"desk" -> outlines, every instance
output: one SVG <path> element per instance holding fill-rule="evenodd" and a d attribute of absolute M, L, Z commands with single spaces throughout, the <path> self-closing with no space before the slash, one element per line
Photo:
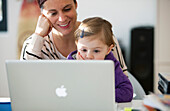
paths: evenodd
<path fill-rule="evenodd" d="M 132 100 L 132 102 L 122 103 L 117 103 L 117 111 L 124 111 L 125 106 L 126 107 L 130 108 L 131 107 L 135 109 L 138 109 L 142 111 L 144 110 L 144 107 L 142 105 L 143 100 Z M 145 109 L 145 111 L 146 111 L 146 110 Z"/>
<path fill-rule="evenodd" d="M 124 108 L 127 107 L 131 107 L 135 109 L 139 109 L 142 110 L 143 109 L 142 104 L 142 100 L 132 100 L 132 102 L 122 103 L 117 103 L 117 111 L 124 111 Z M 8 98 L 0 98 L 0 111 L 12 111 L 11 108 L 10 99 Z"/>

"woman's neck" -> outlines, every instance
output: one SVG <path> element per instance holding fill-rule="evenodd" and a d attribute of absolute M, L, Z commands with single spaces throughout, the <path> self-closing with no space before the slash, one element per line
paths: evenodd
<path fill-rule="evenodd" d="M 52 33 L 53 39 L 55 44 L 61 44 L 59 45 L 65 46 L 69 45 L 70 44 L 75 42 L 75 39 L 73 34 L 66 35 L 62 35 L 54 33 Z M 57 46 L 58 46 L 58 45 L 57 45 Z"/>

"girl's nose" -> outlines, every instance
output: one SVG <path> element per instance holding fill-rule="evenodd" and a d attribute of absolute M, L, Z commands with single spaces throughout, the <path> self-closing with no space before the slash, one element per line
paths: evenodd
<path fill-rule="evenodd" d="M 88 52 L 86 56 L 88 60 L 89 59 L 93 59 L 94 58 L 93 54 L 90 53 L 92 52 Z"/>

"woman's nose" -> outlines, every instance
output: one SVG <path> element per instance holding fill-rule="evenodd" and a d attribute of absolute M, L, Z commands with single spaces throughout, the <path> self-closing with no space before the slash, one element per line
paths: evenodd
<path fill-rule="evenodd" d="M 65 14 L 61 13 L 60 12 L 58 19 L 58 21 L 63 22 L 67 19 L 66 18 Z"/>

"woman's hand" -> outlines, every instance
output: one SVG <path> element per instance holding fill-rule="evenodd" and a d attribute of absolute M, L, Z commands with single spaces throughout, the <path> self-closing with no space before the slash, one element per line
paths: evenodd
<path fill-rule="evenodd" d="M 37 24 L 35 31 L 35 33 L 43 37 L 47 36 L 51 30 L 52 28 L 51 22 L 47 19 L 49 18 L 46 18 L 43 14 L 39 16 Z"/>
<path fill-rule="evenodd" d="M 84 59 L 80 53 L 81 52 L 77 52 L 76 57 L 77 60 L 84 60 Z"/>

